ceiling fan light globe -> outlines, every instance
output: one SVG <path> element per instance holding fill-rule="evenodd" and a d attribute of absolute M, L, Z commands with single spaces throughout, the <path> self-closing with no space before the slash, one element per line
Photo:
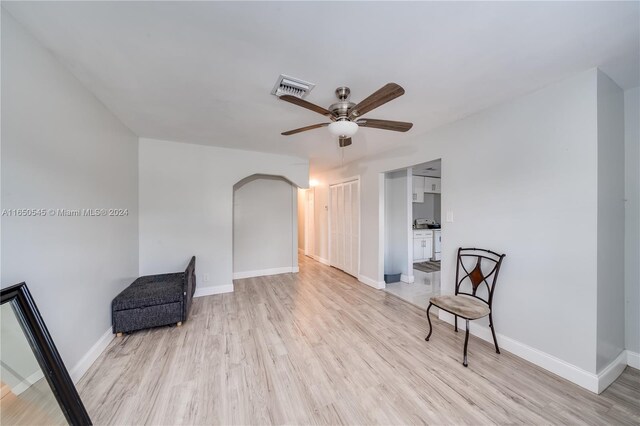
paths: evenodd
<path fill-rule="evenodd" d="M 347 138 L 351 137 L 357 133 L 359 126 L 355 122 L 342 120 L 330 123 L 328 127 L 329 131 L 332 135 L 340 137 Z"/>

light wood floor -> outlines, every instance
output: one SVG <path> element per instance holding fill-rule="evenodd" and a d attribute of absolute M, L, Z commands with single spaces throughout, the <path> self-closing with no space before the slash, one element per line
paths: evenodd
<path fill-rule="evenodd" d="M 428 329 L 425 312 L 383 291 L 377 291 L 336 270 L 303 257 L 299 273 L 234 281 L 236 293 L 195 298 L 190 319 L 181 328 L 169 327 L 140 332 L 115 339 L 80 382 L 79 391 L 95 424 L 412 424 L 480 424 L 503 423 L 550 424 L 638 424 L 640 420 L 640 373 L 630 368 L 599 397 L 506 352 L 498 356 L 491 345 L 471 336 L 468 369 L 461 365 L 463 333 L 454 333 L 450 326 L 436 319 L 432 342 L 423 341 Z"/>
<path fill-rule="evenodd" d="M 67 421 L 46 379 L 42 378 L 32 385 L 19 395 L 16 395 L 10 391 L 5 392 L 0 399 L 0 425 L 66 425 Z"/>

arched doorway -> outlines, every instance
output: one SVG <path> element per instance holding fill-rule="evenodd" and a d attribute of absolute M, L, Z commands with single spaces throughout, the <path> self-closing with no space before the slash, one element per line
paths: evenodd
<path fill-rule="evenodd" d="M 288 180 L 280 176 L 264 175 L 252 175 L 234 184 L 233 211 L 233 278 L 236 279 L 285 273 L 298 272 L 297 245 L 297 187 Z"/>

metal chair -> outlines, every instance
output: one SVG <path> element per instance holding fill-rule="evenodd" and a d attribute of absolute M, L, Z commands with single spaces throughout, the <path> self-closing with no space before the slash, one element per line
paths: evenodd
<path fill-rule="evenodd" d="M 457 260 L 455 295 L 444 295 L 431 298 L 426 312 L 429 324 L 430 330 L 425 340 L 428 342 L 433 330 L 429 314 L 430 309 L 434 305 L 441 309 L 454 315 L 455 319 L 455 331 L 458 332 L 458 317 L 465 319 L 466 329 L 463 358 L 463 365 L 467 368 L 467 353 L 469 334 L 469 321 L 489 316 L 489 322 L 497 354 L 500 353 L 492 317 L 492 308 L 493 296 L 498 275 L 505 254 L 499 254 L 489 250 L 474 248 L 459 248 Z M 461 290 L 462 283 L 471 283 L 471 292 Z M 484 287 L 480 287 L 483 282 L 486 286 L 486 294 L 478 294 L 478 288 L 482 289 L 480 293 L 484 293 Z"/>

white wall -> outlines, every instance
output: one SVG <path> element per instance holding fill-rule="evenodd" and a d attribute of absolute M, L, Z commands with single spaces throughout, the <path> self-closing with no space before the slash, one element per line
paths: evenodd
<path fill-rule="evenodd" d="M 624 92 L 625 113 L 625 256 L 625 322 L 626 326 L 625 335 L 625 347 L 636 354 L 640 353 L 640 232 L 640 87 L 632 89 Z"/>
<path fill-rule="evenodd" d="M 426 193 L 424 195 L 424 202 L 412 202 L 412 217 L 415 219 L 420 218 L 424 218 L 434 220 L 438 222 L 440 221 L 440 208 L 441 204 L 440 200 L 441 196 L 440 194 Z"/>
<path fill-rule="evenodd" d="M 597 271 L 598 290 L 597 295 L 597 361 L 596 370 L 599 372 L 613 361 L 625 349 L 624 276 L 624 122 L 624 102 L 623 91 L 605 74 L 599 71 L 597 77 L 598 117 L 597 122 L 598 150 L 597 174 L 598 178 L 597 239 L 597 252 L 598 256 Z"/>
<path fill-rule="evenodd" d="M 283 176 L 297 186 L 304 187 L 308 186 L 308 160 L 294 157 L 142 138 L 139 142 L 139 181 L 140 275 L 183 270 L 192 254 L 196 256 L 197 294 L 231 291 L 233 271 L 233 186 L 241 180 L 255 174 Z"/>
<path fill-rule="evenodd" d="M 343 176 L 361 175 L 362 218 L 361 273 L 376 281 L 381 280 L 379 265 L 383 262 L 383 239 L 379 230 L 379 173 L 441 158 L 444 172 L 442 183 L 442 210 L 453 212 L 454 223 L 443 223 L 442 235 L 443 247 L 442 277 L 453 277 L 455 270 L 455 250 L 461 246 L 482 246 L 507 254 L 495 297 L 495 324 L 499 334 L 530 353 L 539 356 L 538 363 L 583 384 L 593 379 L 596 372 L 597 252 L 597 70 L 590 70 L 502 105 L 494 107 L 426 134 L 415 134 L 413 142 L 374 158 L 349 164 L 342 168 L 312 176 L 321 182 L 315 193 L 326 192 L 328 182 Z M 443 293 L 453 293 L 453 281 L 443 278 Z M 326 222 L 320 216 L 318 236 L 326 233 Z"/>
<path fill-rule="evenodd" d="M 408 271 L 408 231 L 411 226 L 408 219 L 408 201 L 407 192 L 408 178 L 406 170 L 402 170 L 385 174 L 385 211 L 384 215 L 385 223 L 385 251 L 384 274 L 397 274 L 412 275 L 412 271 Z"/>
<path fill-rule="evenodd" d="M 123 217 L 2 217 L 2 287 L 26 280 L 68 369 L 72 370 L 111 326 L 110 304 L 113 297 L 136 278 L 138 270 L 137 137 L 126 128 L 47 51 L 2 9 L 2 108 L 1 161 L 2 181 L 1 200 L 3 209 L 37 208 L 52 209 L 128 208 L 128 215 Z"/>
<path fill-rule="evenodd" d="M 235 186 L 233 205 L 233 266 L 234 278 L 245 278 L 251 276 L 270 275 L 274 273 L 297 272 L 298 265 L 297 260 L 297 188 L 284 179 L 258 175 L 245 179 Z"/>
<path fill-rule="evenodd" d="M 328 241 L 329 234 L 328 231 L 328 219 L 329 221 L 328 210 L 329 194 L 328 185 L 336 183 L 339 181 L 331 181 L 318 188 L 311 188 L 314 192 L 314 230 L 313 243 L 315 250 L 313 254 L 325 263 L 329 264 Z"/>
<path fill-rule="evenodd" d="M 297 196 L 297 209 L 298 231 L 298 249 L 303 250 L 305 249 L 305 219 L 306 197 L 306 190 L 302 189 L 298 189 Z"/>

